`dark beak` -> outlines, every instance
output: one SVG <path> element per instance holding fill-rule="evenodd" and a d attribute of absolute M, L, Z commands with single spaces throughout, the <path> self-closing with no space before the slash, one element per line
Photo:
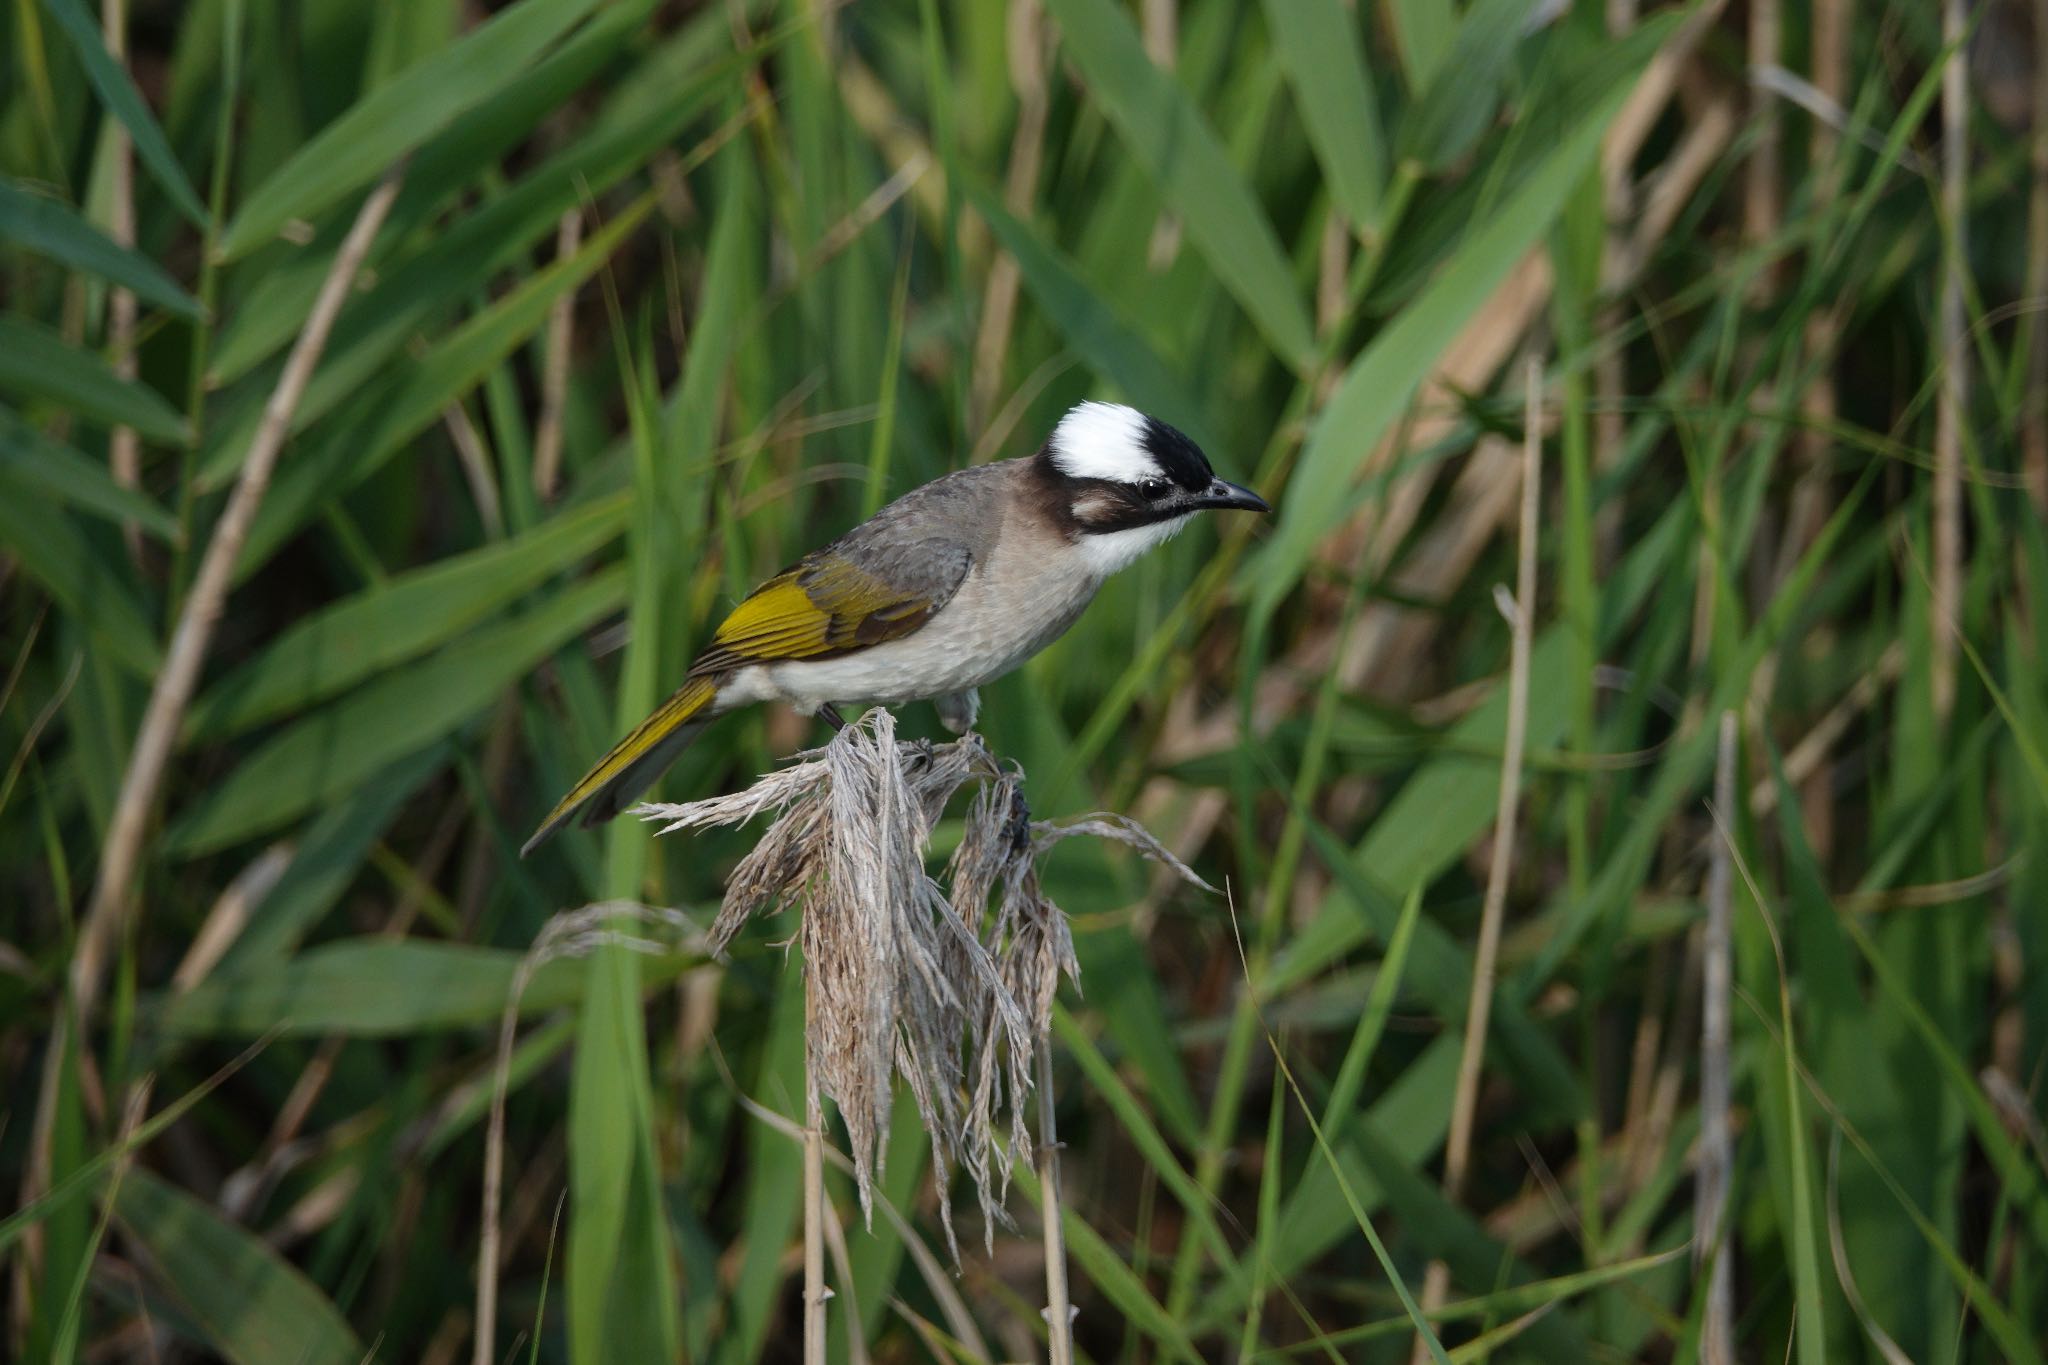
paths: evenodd
<path fill-rule="evenodd" d="M 1241 510 L 1268 513 L 1272 510 L 1266 501 L 1250 489 L 1216 478 L 1206 490 L 1194 495 L 1191 500 L 1197 508 L 1211 510 Z"/>

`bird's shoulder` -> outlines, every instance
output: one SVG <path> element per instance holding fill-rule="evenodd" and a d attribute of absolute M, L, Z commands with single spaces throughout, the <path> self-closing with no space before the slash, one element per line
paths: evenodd
<path fill-rule="evenodd" d="M 1023 461 L 1007 461 L 961 469 L 916 487 L 891 502 L 829 544 L 807 555 L 787 572 L 800 578 L 831 572 L 834 565 L 846 564 L 902 591 L 949 596 L 975 562 L 984 562 L 1002 528 L 1005 506 Z"/>

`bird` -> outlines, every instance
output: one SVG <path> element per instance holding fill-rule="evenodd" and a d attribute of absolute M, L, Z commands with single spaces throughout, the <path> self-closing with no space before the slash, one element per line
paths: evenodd
<path fill-rule="evenodd" d="M 1218 477 L 1197 442 L 1164 421 L 1122 404 L 1085 400 L 1065 412 L 1035 455 L 963 468 L 921 485 L 761 584 L 727 615 L 676 691 L 569 789 L 521 849 L 524 857 L 580 813 L 585 828 L 611 820 L 645 790 L 713 719 L 749 705 L 776 700 L 842 729 L 839 704 L 899 705 L 933 699 L 943 726 L 958 735 L 972 726 L 980 710 L 978 689 L 1018 667 L 1069 629 L 1108 578 L 1177 534 L 1205 510 L 1271 511 L 1258 493 Z"/>

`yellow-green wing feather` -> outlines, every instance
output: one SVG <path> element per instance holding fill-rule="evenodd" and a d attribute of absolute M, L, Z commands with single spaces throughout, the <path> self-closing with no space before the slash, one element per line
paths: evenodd
<path fill-rule="evenodd" d="M 949 597 L 959 578 L 953 575 L 939 595 L 907 589 L 828 550 L 820 552 L 765 583 L 735 608 L 714 634 L 712 645 L 692 667 L 692 674 L 720 672 L 751 662 L 816 658 L 851 652 L 906 635 L 918 628 Z"/>
<path fill-rule="evenodd" d="M 711 677 L 693 676 L 601 759 L 565 795 L 522 848 L 522 856 L 558 830 L 582 807 L 652 754 L 714 701 L 718 685 Z M 616 811 L 605 810 L 601 818 L 608 818 Z"/>

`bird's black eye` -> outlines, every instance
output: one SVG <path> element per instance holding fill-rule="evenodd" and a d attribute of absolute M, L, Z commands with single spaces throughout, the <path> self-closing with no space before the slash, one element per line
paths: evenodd
<path fill-rule="evenodd" d="M 1169 486 L 1164 479 L 1150 478 L 1142 481 L 1139 486 L 1142 496 L 1149 500 L 1155 501 L 1165 496 Z"/>

